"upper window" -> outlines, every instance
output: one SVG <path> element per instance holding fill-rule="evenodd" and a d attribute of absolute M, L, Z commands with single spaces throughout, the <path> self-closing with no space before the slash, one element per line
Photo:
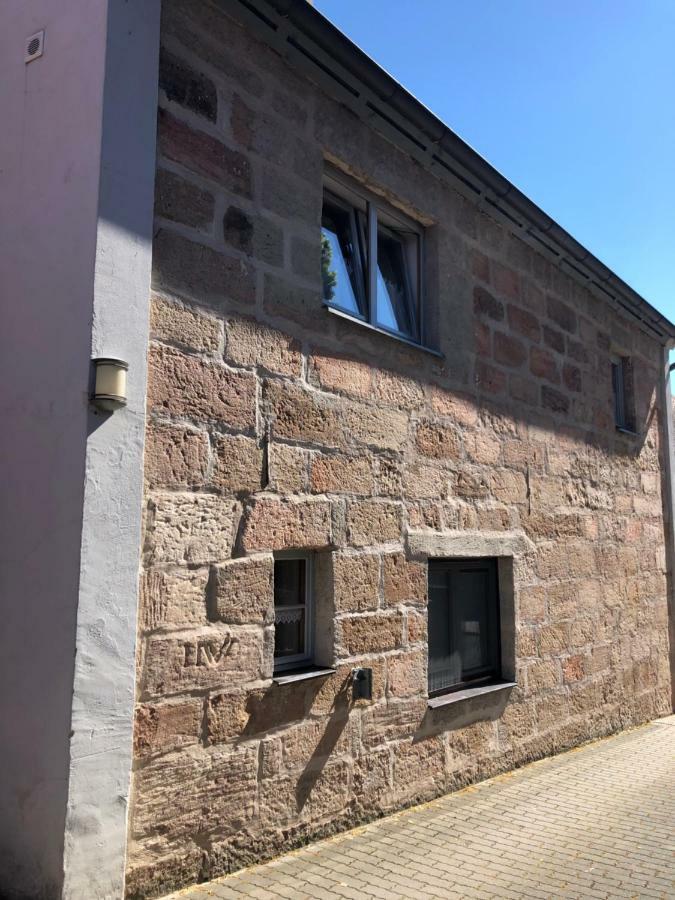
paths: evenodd
<path fill-rule="evenodd" d="M 327 180 L 323 198 L 321 259 L 324 302 L 334 308 L 414 342 L 420 342 L 422 338 L 420 322 L 420 277 L 421 231 L 416 224 L 385 208 L 385 204 L 342 184 L 332 178 Z"/>
<path fill-rule="evenodd" d="M 312 660 L 313 648 L 313 625 L 311 556 L 299 555 L 286 555 L 275 559 L 274 566 L 275 642 L 274 653 L 274 663 L 275 671 L 299 667 Z"/>
<path fill-rule="evenodd" d="M 632 410 L 632 396 L 633 392 L 631 363 L 629 357 L 611 356 L 611 366 L 612 386 L 614 402 L 614 414 L 615 426 L 619 429 L 633 432 L 635 425 Z"/>
<path fill-rule="evenodd" d="M 500 677 L 499 604 L 497 562 L 494 558 L 475 559 L 429 560 L 428 645 L 429 651 L 428 684 L 429 696 L 493 681 Z"/>

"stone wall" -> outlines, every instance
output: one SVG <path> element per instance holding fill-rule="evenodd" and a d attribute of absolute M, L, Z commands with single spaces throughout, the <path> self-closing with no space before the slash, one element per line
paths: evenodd
<path fill-rule="evenodd" d="M 365 820 L 669 711 L 666 586 L 657 410 L 658 345 L 488 216 L 428 173 L 209 5 L 166 0 L 163 17 L 146 467 L 147 499 L 141 605 L 134 785 L 127 894 L 137 898 L 218 874 Z M 433 356 L 333 316 L 321 304 L 319 224 L 324 160 L 340 167 L 427 226 L 427 289 L 442 356 Z M 481 536 L 499 548 L 513 545 L 515 687 L 501 709 L 468 717 L 426 706 L 426 535 L 434 546 L 470 547 Z M 273 552 L 289 548 L 313 548 L 320 566 L 318 601 L 328 622 L 335 676 L 293 685 L 273 684 Z M 633 357 L 638 435 L 619 434 L 613 425 L 609 354 L 616 347 Z M 373 667 L 373 700 L 353 702 L 348 679 L 354 664 Z"/>

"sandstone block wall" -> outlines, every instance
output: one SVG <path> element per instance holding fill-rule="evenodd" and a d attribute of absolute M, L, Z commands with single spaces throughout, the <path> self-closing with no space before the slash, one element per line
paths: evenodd
<path fill-rule="evenodd" d="M 163 15 L 146 465 L 147 501 L 141 589 L 134 789 L 128 861 L 128 896 L 146 896 L 227 871 L 319 836 L 669 711 L 666 586 L 656 391 L 660 347 L 594 295 L 387 142 L 209 3 L 166 0 Z M 513 560 L 513 652 L 517 685 L 502 708 L 464 727 L 456 711 L 427 709 L 426 559 L 409 537 L 420 532 L 458 541 L 481 532 L 521 542 Z M 440 358 L 334 317 L 322 307 L 319 256 L 322 175 L 327 159 L 418 219 L 427 228 L 427 300 Z M 273 552 L 293 547 L 317 551 L 317 593 L 336 675 L 295 685 L 273 684 Z M 617 349 L 633 358 L 637 436 L 614 431 L 609 355 Z M 352 701 L 348 677 L 355 664 L 373 667 L 373 701 Z"/>

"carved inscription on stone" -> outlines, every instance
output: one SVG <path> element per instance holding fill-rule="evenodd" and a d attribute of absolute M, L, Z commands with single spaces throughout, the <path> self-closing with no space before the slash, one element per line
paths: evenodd
<path fill-rule="evenodd" d="M 192 666 L 216 668 L 222 664 L 234 651 L 239 642 L 237 638 L 228 635 L 224 639 L 212 640 L 202 640 L 184 644 L 184 657 L 183 666 L 188 667 Z"/>

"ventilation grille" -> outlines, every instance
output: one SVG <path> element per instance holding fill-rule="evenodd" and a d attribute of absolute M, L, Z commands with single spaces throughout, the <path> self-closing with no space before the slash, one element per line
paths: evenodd
<path fill-rule="evenodd" d="M 25 51 L 25 62 L 28 63 L 42 56 L 44 48 L 44 31 L 40 31 L 26 38 Z"/>

